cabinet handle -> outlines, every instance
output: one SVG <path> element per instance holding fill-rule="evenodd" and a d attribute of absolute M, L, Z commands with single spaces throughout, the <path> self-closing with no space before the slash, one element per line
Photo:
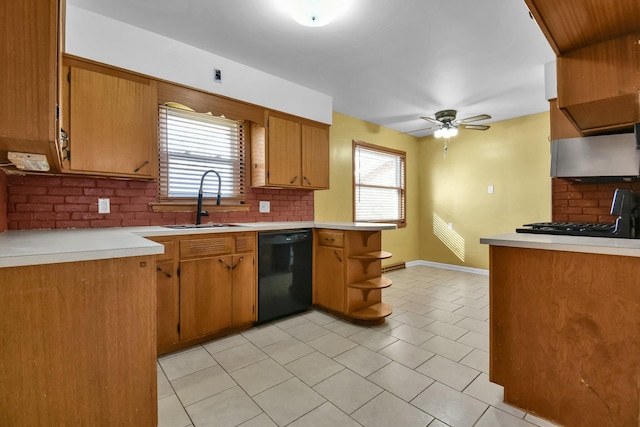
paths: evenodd
<path fill-rule="evenodd" d="M 290 184 L 292 184 L 297 181 L 298 177 L 299 176 L 296 176 L 290 180 Z"/>
<path fill-rule="evenodd" d="M 68 133 L 63 129 L 61 127 L 60 131 L 61 151 L 62 157 L 62 161 L 69 160 L 70 160 L 70 156 L 69 137 Z"/>
<path fill-rule="evenodd" d="M 325 239 L 324 237 L 325 241 L 333 243 L 335 240 L 334 238 L 326 238 L 325 236 Z"/>
<path fill-rule="evenodd" d="M 232 269 L 232 267 L 224 262 L 222 259 L 219 259 L 219 262 L 223 264 L 227 269 Z"/>
<path fill-rule="evenodd" d="M 239 261 L 234 265 L 233 264 L 232 270 L 233 270 L 243 261 L 243 257 L 240 257 Z"/>
<path fill-rule="evenodd" d="M 163 271 L 161 267 L 157 266 L 156 270 L 161 273 L 165 275 L 166 277 L 171 278 L 172 276 L 171 274 L 164 271 Z"/>
<path fill-rule="evenodd" d="M 342 262 L 343 261 L 338 254 L 337 251 L 334 251 L 334 253 L 336 257 L 339 261 L 340 262 Z"/>
<path fill-rule="evenodd" d="M 142 168 L 148 164 L 149 164 L 149 161 L 147 160 L 143 162 L 139 167 L 135 168 L 133 172 L 136 173 Z"/>
<path fill-rule="evenodd" d="M 309 179 L 305 176 L 303 176 L 304 181 L 309 185 L 311 185 L 311 183 Z"/>

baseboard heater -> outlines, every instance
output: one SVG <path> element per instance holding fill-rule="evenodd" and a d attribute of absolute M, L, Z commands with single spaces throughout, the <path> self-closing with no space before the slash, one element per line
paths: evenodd
<path fill-rule="evenodd" d="M 385 266 L 381 268 L 382 273 L 386 273 L 389 272 L 406 268 L 406 266 L 404 262 L 400 262 L 402 263 L 397 263 Z"/>

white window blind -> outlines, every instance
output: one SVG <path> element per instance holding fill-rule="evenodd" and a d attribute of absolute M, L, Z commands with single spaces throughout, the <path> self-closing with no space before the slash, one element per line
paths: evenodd
<path fill-rule="evenodd" d="M 235 121 L 200 113 L 164 106 L 159 106 L 159 157 L 160 170 L 159 185 L 160 199 L 197 198 L 201 177 L 205 171 L 212 169 L 218 172 L 221 178 L 221 193 L 223 201 L 239 203 L 245 201 L 245 139 L 243 122 Z M 218 181 L 215 174 L 208 174 L 202 187 L 206 197 L 217 193 Z"/>
<path fill-rule="evenodd" d="M 405 224 L 405 152 L 387 149 L 358 142 L 354 142 L 354 201 L 355 221 L 363 221 L 392 222 L 400 224 Z"/>

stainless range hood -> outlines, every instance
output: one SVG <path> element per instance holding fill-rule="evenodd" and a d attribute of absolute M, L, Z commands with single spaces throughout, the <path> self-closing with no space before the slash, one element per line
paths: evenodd
<path fill-rule="evenodd" d="M 556 177 L 579 181 L 609 181 L 638 180 L 640 176 L 640 124 L 635 124 L 635 133 L 616 134 L 553 140 L 551 148 L 551 177 Z"/>

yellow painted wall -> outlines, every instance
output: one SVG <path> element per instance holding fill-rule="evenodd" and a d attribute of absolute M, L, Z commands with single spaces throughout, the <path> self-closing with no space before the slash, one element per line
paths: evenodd
<path fill-rule="evenodd" d="M 384 261 L 382 265 L 419 260 L 488 269 L 488 246 L 479 244 L 480 237 L 510 232 L 526 222 L 549 221 L 551 216 L 551 182 L 549 176 L 549 114 L 544 113 L 493 123 L 490 130 L 483 132 L 461 130 L 459 135 L 450 141 L 447 157 L 443 158 L 443 140 L 427 137 L 420 139 L 338 113 L 334 113 L 330 137 L 330 163 L 331 173 L 330 190 L 315 191 L 315 221 L 352 221 L 352 139 L 405 151 L 407 155 L 407 227 L 383 232 L 383 249 L 393 253 L 393 258 Z M 495 194 L 487 194 L 487 185 L 494 185 Z M 453 223 L 453 231 L 447 228 L 448 223 Z"/>
<path fill-rule="evenodd" d="M 393 258 L 383 261 L 383 265 L 418 260 L 420 256 L 418 233 L 420 228 L 418 171 L 420 159 L 418 141 L 414 136 L 400 134 L 396 131 L 377 125 L 334 112 L 330 135 L 330 190 L 315 191 L 314 200 L 314 221 L 353 221 L 352 180 L 352 143 L 354 139 L 381 146 L 406 151 L 406 192 L 407 226 L 394 230 L 383 231 L 382 242 L 384 250 L 392 252 Z"/>
<path fill-rule="evenodd" d="M 488 269 L 488 246 L 479 244 L 479 238 L 503 233 L 514 232 L 515 228 L 529 222 L 549 221 L 551 217 L 551 181 L 549 176 L 550 154 L 548 138 L 550 128 L 548 112 L 532 115 L 490 124 L 492 129 L 482 132 L 462 129 L 458 136 L 450 140 L 446 158 L 443 157 L 444 140 L 429 137 L 421 138 L 419 142 L 420 170 L 419 174 L 420 192 L 420 259 L 429 261 Z M 494 185 L 494 194 L 488 194 L 488 185 Z M 453 223 L 453 230 L 448 229 L 448 223 Z"/>

